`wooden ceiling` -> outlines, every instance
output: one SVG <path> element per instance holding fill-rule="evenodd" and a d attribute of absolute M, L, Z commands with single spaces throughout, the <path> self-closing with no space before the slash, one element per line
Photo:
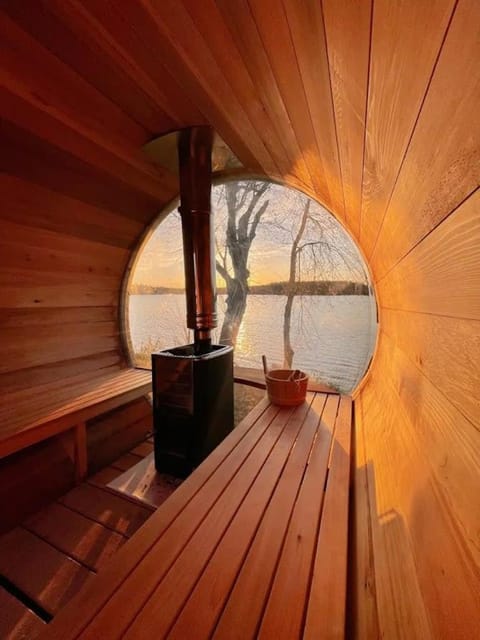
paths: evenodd
<path fill-rule="evenodd" d="M 287 181 L 311 193 L 337 216 L 358 239 L 375 272 L 383 275 L 406 251 L 475 189 L 478 183 L 478 150 L 471 134 L 472 119 L 478 123 L 478 83 L 472 82 L 480 55 L 477 32 L 470 26 L 478 21 L 478 4 L 471 0 L 422 0 L 418 2 L 310 0 L 206 0 L 116 1 L 105 0 L 4 0 L 0 26 L 3 56 L 1 106 L 4 169 L 58 190 L 59 175 L 65 191 L 88 202 L 144 220 L 177 190 L 174 177 L 149 165 L 140 148 L 149 139 L 180 127 L 210 122 L 249 169 Z M 403 233 L 411 209 L 421 210 L 418 222 Z M 26 153 L 32 160 L 28 167 L 22 165 Z"/>

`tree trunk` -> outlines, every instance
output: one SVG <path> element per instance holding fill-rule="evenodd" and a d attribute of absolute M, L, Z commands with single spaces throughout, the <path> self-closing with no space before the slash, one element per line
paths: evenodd
<path fill-rule="evenodd" d="M 307 223 L 311 200 L 307 199 L 302 216 L 300 226 L 292 245 L 290 257 L 290 264 L 289 279 L 287 289 L 287 298 L 284 311 L 283 340 L 284 340 L 284 368 L 292 368 L 294 352 L 290 339 L 291 323 L 291 317 L 296 288 L 297 267 L 298 247 L 300 241 L 302 237 Z"/>
<path fill-rule="evenodd" d="M 267 182 L 260 185 L 247 186 L 234 182 L 230 182 L 225 184 L 225 192 L 228 216 L 226 239 L 226 249 L 230 257 L 232 274 L 228 271 L 225 259 L 223 265 L 217 261 L 217 271 L 225 280 L 227 292 L 226 310 L 220 336 L 220 343 L 235 345 L 242 320 L 246 310 L 249 287 L 248 282 L 250 275 L 248 267 L 249 252 L 261 217 L 268 207 L 269 200 L 258 206 L 261 198 L 270 186 Z M 247 207 L 242 215 L 238 216 L 243 207 Z M 248 197 L 251 192 L 251 196 L 248 202 Z"/>

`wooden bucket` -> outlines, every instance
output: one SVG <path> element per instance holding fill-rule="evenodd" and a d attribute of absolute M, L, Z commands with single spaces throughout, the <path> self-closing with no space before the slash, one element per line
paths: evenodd
<path fill-rule="evenodd" d="M 298 370 L 284 369 L 277 369 L 269 371 L 265 377 L 268 396 L 272 404 L 283 406 L 295 406 L 303 403 L 306 396 L 308 381 L 308 376 L 303 372 Z M 294 373 L 295 378 L 291 379 Z"/>

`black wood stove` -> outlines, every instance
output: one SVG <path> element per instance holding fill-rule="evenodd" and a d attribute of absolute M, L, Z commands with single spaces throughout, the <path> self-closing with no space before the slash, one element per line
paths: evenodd
<path fill-rule="evenodd" d="M 187 305 L 187 326 L 194 330 L 194 343 L 152 354 L 155 465 L 157 470 L 179 476 L 186 476 L 216 447 L 233 428 L 233 347 L 211 344 L 211 330 L 217 325 L 213 229 L 211 222 L 211 156 L 213 129 L 203 126 L 182 130 L 178 136 L 178 146 L 180 185 L 180 210 L 182 226 Z"/>

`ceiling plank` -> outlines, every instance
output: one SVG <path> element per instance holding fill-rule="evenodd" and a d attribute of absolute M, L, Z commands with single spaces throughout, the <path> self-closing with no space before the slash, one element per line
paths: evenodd
<path fill-rule="evenodd" d="M 130 18 L 128 4 L 107 0 L 86 0 L 80 3 L 73 0 L 47 0 L 48 8 L 59 20 L 76 34 L 95 54 L 99 56 L 115 69 L 120 69 L 135 86 L 147 103 L 152 105 L 154 111 L 164 112 L 177 128 L 205 123 L 205 118 L 181 86 L 178 79 L 168 70 L 164 60 L 158 54 L 156 48 L 158 35 L 150 40 L 141 23 Z M 154 134 L 158 135 L 167 131 L 156 119 L 152 125 Z M 105 81 L 101 76 L 95 81 L 105 87 Z M 93 71 L 89 68 L 87 72 L 90 80 Z"/>
<path fill-rule="evenodd" d="M 456 0 L 433 0 L 429 2 L 392 2 L 388 0 L 375 0 L 373 7 L 373 17 L 369 90 L 367 112 L 367 127 L 363 184 L 361 223 L 361 243 L 367 259 L 371 254 L 404 156 L 417 119 L 454 5 Z"/>
<path fill-rule="evenodd" d="M 286 15 L 295 51 L 296 58 L 316 144 L 318 159 L 322 167 L 325 184 L 329 194 L 330 209 L 338 217 L 343 220 L 345 216 L 342 177 L 340 167 L 330 74 L 323 15 L 321 4 L 318 0 L 305 0 L 301 2 L 294 0 L 283 0 Z"/>
<path fill-rule="evenodd" d="M 179 113 L 169 113 L 174 110 L 163 107 L 139 86 L 139 77 L 128 73 L 124 65 L 117 64 L 113 56 L 109 56 L 107 38 L 97 38 L 96 31 L 83 28 L 81 23 L 70 20 L 65 1 L 57 7 L 55 2 L 40 0 L 11 0 L 4 3 L 4 9 L 17 24 L 64 62 L 139 124 L 151 137 L 162 131 L 170 130 L 182 125 Z M 168 79 L 164 78 L 162 91 Z M 191 111 L 196 112 L 192 106 Z"/>
<path fill-rule="evenodd" d="M 480 184 L 480 150 L 478 143 L 480 132 L 480 76 L 478 72 L 478 63 L 480 57 L 479 18 L 478 3 L 470 0 L 461 0 L 458 4 L 433 78 L 385 218 L 371 261 L 376 278 L 381 278 L 394 264 L 456 208 Z"/>
<path fill-rule="evenodd" d="M 295 176 L 299 182 L 304 184 L 306 188 L 313 189 L 310 175 L 303 156 L 274 74 L 247 0 L 238 0 L 233 3 L 229 0 L 215 0 L 242 56 L 244 63 L 256 85 L 257 91 L 280 138 L 288 164 L 288 171 L 283 175 L 284 179 Z"/>
<path fill-rule="evenodd" d="M 364 132 L 366 115 L 371 19 L 371 2 L 323 0 L 323 9 L 337 134 L 345 203 L 345 223 L 355 238 L 359 238 L 364 146 Z"/>

